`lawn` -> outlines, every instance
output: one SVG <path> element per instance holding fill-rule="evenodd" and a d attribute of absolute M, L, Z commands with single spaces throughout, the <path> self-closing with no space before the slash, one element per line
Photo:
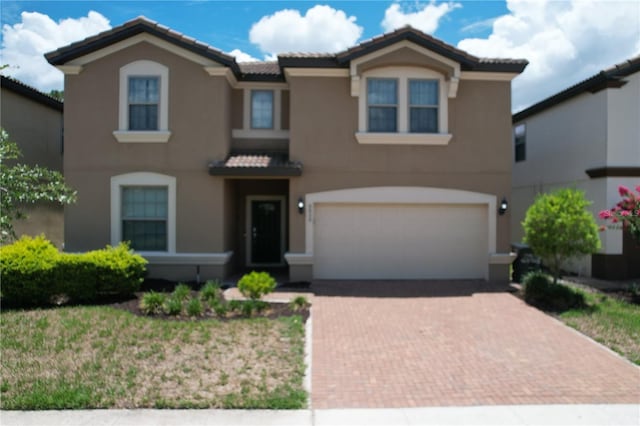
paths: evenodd
<path fill-rule="evenodd" d="M 141 317 L 114 308 L 97 306 L 21 311 L 5 311 L 0 314 L 1 355 L 0 408 L 5 409 L 139 408 L 302 408 L 306 406 L 307 394 L 303 387 L 304 365 L 304 324 L 299 316 L 285 317 L 275 320 L 260 318 L 226 321 L 213 320 L 191 321 L 165 320 Z"/>
<path fill-rule="evenodd" d="M 625 302 L 598 292 L 589 292 L 578 290 L 584 294 L 588 306 L 586 308 L 569 310 L 560 314 L 559 318 L 567 324 L 622 355 L 636 364 L 640 365 L 640 306 Z"/>

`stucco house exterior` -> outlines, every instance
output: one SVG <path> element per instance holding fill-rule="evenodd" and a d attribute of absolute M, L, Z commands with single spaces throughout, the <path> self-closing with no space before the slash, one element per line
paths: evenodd
<path fill-rule="evenodd" d="M 11 140 L 19 146 L 22 155 L 17 162 L 33 166 L 37 165 L 61 172 L 63 171 L 63 103 L 15 79 L 0 75 L 0 125 L 9 135 Z M 55 204 L 42 202 L 32 206 L 25 206 L 24 210 L 27 217 L 14 223 L 14 229 L 17 235 L 38 235 L 42 233 L 58 247 L 62 248 L 64 231 L 63 227 L 64 223 L 63 207 Z"/>
<path fill-rule="evenodd" d="M 640 55 L 607 69 L 513 115 L 514 149 L 511 230 L 513 241 L 520 241 L 524 233 L 521 224 L 537 193 L 550 191 L 562 187 L 574 187 L 585 191 L 586 198 L 592 201 L 591 210 L 597 220 L 598 212 L 612 207 L 621 199 L 617 189 L 621 184 L 634 189 L 640 182 Z M 640 249 L 627 233 L 612 228 L 601 233 L 602 248 L 600 252 L 567 265 L 569 271 L 587 276 L 612 279 L 640 278 Z"/>
<path fill-rule="evenodd" d="M 507 280 L 510 261 L 509 213 L 499 212 L 501 201 L 511 197 L 511 82 L 528 64 L 523 60 L 477 58 L 409 27 L 364 42 L 338 54 L 281 54 L 275 62 L 237 63 L 233 57 L 142 17 L 46 55 L 49 62 L 65 73 L 65 173 L 68 181 L 78 192 L 78 202 L 66 209 L 65 243 L 68 251 L 83 251 L 126 240 L 150 261 L 150 275 L 173 279 L 221 277 L 245 268 L 287 267 L 291 280 L 452 278 Z"/>

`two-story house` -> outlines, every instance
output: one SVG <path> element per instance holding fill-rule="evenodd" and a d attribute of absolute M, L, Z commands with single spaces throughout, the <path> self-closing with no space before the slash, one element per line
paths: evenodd
<path fill-rule="evenodd" d="M 37 165 L 61 172 L 63 168 L 63 103 L 56 99 L 10 77 L 0 76 L 0 125 L 9 135 L 9 139 L 17 144 L 22 155 L 16 162 L 33 166 Z M 25 205 L 23 209 L 26 218 L 13 222 L 14 230 L 17 236 L 43 234 L 59 248 L 63 247 L 63 207 L 53 203 L 41 202 L 34 205 Z"/>
<path fill-rule="evenodd" d="M 562 187 L 573 187 L 584 191 L 587 199 L 592 202 L 590 209 L 596 219 L 599 211 L 611 208 L 621 199 L 617 188 L 621 185 L 633 188 L 640 184 L 640 55 L 601 72 L 529 107 L 513 116 L 515 166 L 513 172 L 511 234 L 514 241 L 520 241 L 524 232 L 521 225 L 528 208 L 533 202 L 537 193 L 550 191 Z M 599 253 L 579 259 L 566 265 L 566 270 L 583 275 L 609 279 L 640 278 L 640 248 L 627 232 L 617 229 L 609 229 L 601 234 L 602 247 Z"/>
<path fill-rule="evenodd" d="M 527 66 L 524 60 L 482 59 L 468 54 L 407 26 L 336 54 L 291 54 L 278 56 L 277 62 L 239 63 L 225 53 L 141 17 L 113 29 L 47 54 L 47 60 L 65 73 L 65 171 L 68 182 L 79 191 L 78 202 L 66 210 L 66 248 L 71 251 L 87 250 L 126 240 L 150 261 L 150 276 L 179 279 L 223 277 L 237 269 L 288 266 L 291 280 L 449 278 L 507 280 L 510 261 L 509 213 L 500 207 L 511 198 L 511 81 Z"/>

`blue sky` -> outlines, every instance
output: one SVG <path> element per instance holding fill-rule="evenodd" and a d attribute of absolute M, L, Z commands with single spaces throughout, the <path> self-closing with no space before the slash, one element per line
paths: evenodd
<path fill-rule="evenodd" d="M 640 3 L 636 0 L 580 0 L 420 1 L 206 1 L 1 1 L 2 37 L 1 63 L 11 66 L 3 72 L 45 91 L 62 88 L 62 75 L 43 60 L 42 54 L 142 15 L 236 56 L 238 60 L 269 59 L 284 51 L 337 51 L 398 27 L 409 24 L 477 56 L 527 58 L 530 62 L 529 68 L 513 82 L 513 108 L 518 110 L 604 69 L 640 53 Z"/>

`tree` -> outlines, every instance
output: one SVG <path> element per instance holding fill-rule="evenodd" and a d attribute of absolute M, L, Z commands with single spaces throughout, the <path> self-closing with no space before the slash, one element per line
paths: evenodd
<path fill-rule="evenodd" d="M 614 228 L 618 228 L 622 227 L 627 229 L 633 238 L 640 243 L 640 185 L 636 186 L 637 194 L 625 186 L 621 185 L 618 189 L 619 193 L 622 198 L 614 207 L 608 210 L 604 210 L 599 213 L 600 219 L 608 220 L 613 224 L 608 226 Z M 604 230 L 604 226 L 599 229 Z"/>
<path fill-rule="evenodd" d="M 49 96 L 50 96 L 56 99 L 61 102 L 64 101 L 64 91 L 56 90 L 54 89 L 49 92 Z"/>
<path fill-rule="evenodd" d="M 561 265 L 566 261 L 577 256 L 595 253 L 600 247 L 598 228 L 592 215 L 586 209 L 591 203 L 585 199 L 582 191 L 567 188 L 558 190 L 552 193 L 539 194 L 536 198 L 534 204 L 529 207 L 523 225 L 525 232 L 524 240 L 552 271 L 555 284 L 559 278 Z"/>
<path fill-rule="evenodd" d="M 9 136 L 5 130 L 0 127 L 0 242 L 5 242 L 16 237 L 13 226 L 13 222 L 26 217 L 23 210 L 25 205 L 43 201 L 53 202 L 63 204 L 69 204 L 76 201 L 76 192 L 67 186 L 61 173 L 37 166 L 30 166 L 22 164 L 6 165 L 7 160 L 16 160 L 22 155 L 16 143 L 9 140 Z"/>

